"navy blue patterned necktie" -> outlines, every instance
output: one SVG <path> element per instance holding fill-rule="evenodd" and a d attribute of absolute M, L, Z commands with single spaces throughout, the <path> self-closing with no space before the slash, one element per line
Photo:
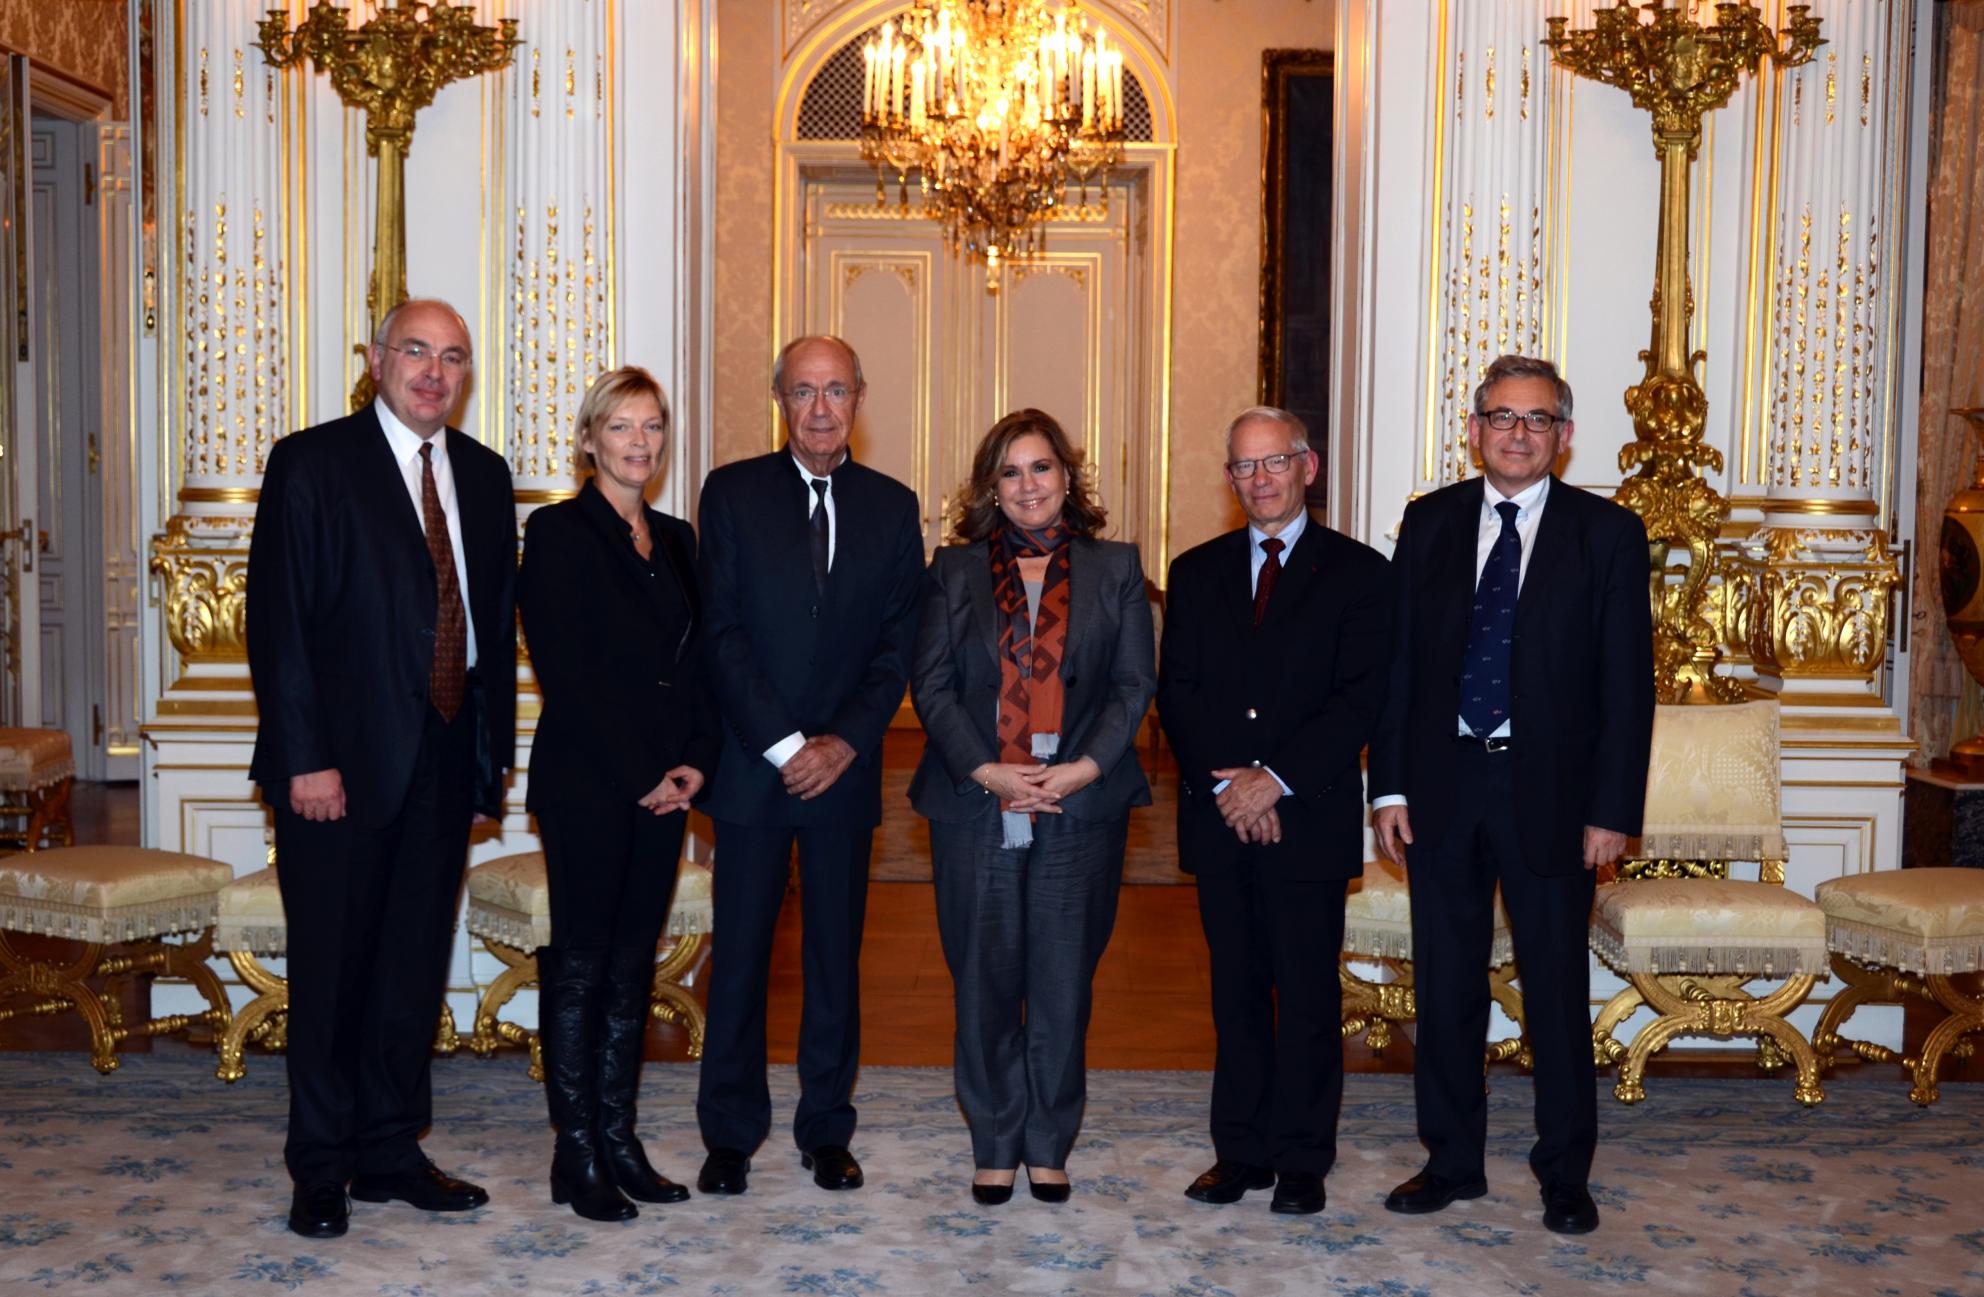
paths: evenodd
<path fill-rule="evenodd" d="M 809 546 L 817 592 L 824 593 L 828 580 L 830 561 L 830 521 L 826 502 L 829 484 L 825 479 L 810 479 L 810 485 L 816 499 L 809 520 Z"/>
<path fill-rule="evenodd" d="M 1491 549 L 1477 584 L 1461 681 L 1460 717 L 1474 735 L 1485 739 L 1509 720 L 1511 648 L 1521 572 L 1521 542 L 1516 527 L 1518 505 L 1506 500 L 1494 506 L 1501 518 L 1501 530 Z"/>

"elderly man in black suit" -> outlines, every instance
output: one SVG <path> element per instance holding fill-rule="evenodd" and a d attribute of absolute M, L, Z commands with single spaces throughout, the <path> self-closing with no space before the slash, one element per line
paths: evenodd
<path fill-rule="evenodd" d="M 1180 867 L 1195 874 L 1210 963 L 1217 1042 L 1211 1116 L 1216 1162 L 1185 1191 L 1195 1201 L 1230 1205 L 1252 1189 L 1274 1187 L 1273 1212 L 1306 1215 L 1323 1209 L 1342 1091 L 1341 1004 L 1337 968 L 1348 879 L 1361 876 L 1363 808 L 1360 759 L 1380 708 L 1391 622 L 1386 562 L 1376 551 L 1308 519 L 1303 498 L 1319 467 L 1300 420 L 1283 410 L 1258 406 L 1237 416 L 1228 429 L 1226 474 L 1249 523 L 1184 553 L 1171 565 L 1157 700 L 1164 731 L 1178 757 L 1181 780 L 1178 826 Z"/>
<path fill-rule="evenodd" d="M 514 745 L 516 535 L 510 472 L 504 458 L 447 424 L 473 367 L 469 334 L 459 314 L 439 301 L 408 300 L 382 320 L 367 357 L 378 399 L 355 414 L 281 438 L 268 456 L 247 567 L 247 647 L 260 721 L 250 772 L 274 814 L 280 885 L 288 923 L 290 1121 L 285 1158 L 295 1185 L 289 1227 L 311 1238 L 345 1233 L 351 1196 L 371 1203 L 400 1199 L 427 1211 L 465 1211 L 488 1201 L 484 1190 L 442 1173 L 423 1155 L 417 1138 L 431 1122 L 430 1059 L 450 957 L 452 927 L 472 819 L 500 814 L 502 779 Z"/>
<path fill-rule="evenodd" d="M 1392 1212 L 1425 1213 L 1485 1194 L 1486 1103 L 1482 1073 L 1489 1000 L 1485 977 L 1497 883 L 1510 920 L 1535 1061 L 1536 1142 L 1530 1155 L 1550 1231 L 1576 1235 L 1596 1228 L 1599 1214 L 1586 1186 L 1597 1139 L 1586 936 L 1597 867 L 1614 862 L 1641 822 L 1654 705 L 1647 536 L 1636 514 L 1557 479 L 1552 471 L 1573 435 L 1571 388 L 1548 361 L 1509 354 L 1492 362 L 1475 393 L 1467 430 L 1484 475 L 1430 493 L 1407 506 L 1394 563 L 1397 586 L 1395 648 L 1384 715 L 1371 747 L 1370 782 L 1378 847 L 1392 860 L 1410 860 L 1416 996 L 1415 1082 L 1419 1132 L 1429 1154 L 1425 1168 L 1385 1199 Z"/>
<path fill-rule="evenodd" d="M 859 1051 L 858 969 L 872 834 L 880 819 L 881 741 L 904 696 L 924 563 L 916 497 L 901 483 L 851 460 L 847 445 L 866 389 L 857 357 L 840 338 L 797 338 L 780 351 L 771 383 L 788 439 L 779 451 L 715 469 L 702 492 L 700 572 L 708 666 L 723 716 L 724 741 L 706 808 L 716 825 L 713 903 L 717 928 L 697 1110 L 708 1155 L 697 1182 L 704 1193 L 744 1193 L 752 1153 L 768 1134 L 772 1117 L 766 1072 L 765 1014 L 771 943 L 796 838 L 799 858 L 804 998 L 798 1050 L 801 1091 L 793 1131 L 804 1165 L 823 1189 L 858 1189 L 864 1174 L 848 1148 L 857 1120 L 851 1099 Z"/>

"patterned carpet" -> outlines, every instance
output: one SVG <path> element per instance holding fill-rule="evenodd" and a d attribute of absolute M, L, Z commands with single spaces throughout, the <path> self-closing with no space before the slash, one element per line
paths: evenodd
<path fill-rule="evenodd" d="M 1000 1209 L 974 1208 L 964 1190 L 970 1163 L 945 1071 L 869 1068 L 859 1087 L 867 1189 L 832 1196 L 813 1188 L 779 1134 L 760 1154 L 749 1195 L 652 1209 L 626 1225 L 594 1226 L 547 1202 L 543 1104 L 517 1056 L 437 1063 L 435 1158 L 492 1189 L 493 1204 L 467 1216 L 424 1217 L 403 1206 L 358 1206 L 347 1238 L 311 1243 L 284 1230 L 288 1183 L 279 1160 L 286 1095 L 280 1066 L 258 1057 L 244 1083 L 223 1087 L 198 1058 L 131 1056 L 116 1075 L 98 1078 L 77 1055 L 0 1055 L 0 1281 L 10 1292 L 381 1294 L 802 1294 L 825 1297 L 964 1292 L 1234 1297 L 1289 1293 L 1368 1297 L 1584 1293 L 1977 1297 L 1984 1289 L 1984 1086 L 1948 1086 L 1936 1108 L 1914 1109 L 1899 1082 L 1866 1074 L 1834 1082 L 1818 1110 L 1798 1109 L 1783 1083 L 1653 1078 L 1650 1101 L 1630 1110 L 1602 1097 L 1603 1142 L 1593 1190 L 1606 1216 L 1598 1234 L 1571 1240 L 1546 1234 L 1524 1159 L 1528 1082 L 1497 1080 L 1492 1101 L 1491 1196 L 1427 1218 L 1392 1217 L 1378 1205 L 1386 1189 L 1419 1164 L 1406 1077 L 1351 1076 L 1327 1212 L 1307 1219 L 1271 1216 L 1265 1193 L 1228 1209 L 1189 1204 L 1180 1191 L 1208 1159 L 1205 1074 L 1095 1073 L 1087 1125 L 1073 1161 L 1075 1199 L 1057 1209 L 1021 1196 Z M 690 1177 L 700 1159 L 691 1112 L 693 1068 L 650 1065 L 644 1127 L 665 1170 Z M 788 1069 L 773 1076 L 778 1111 L 789 1115 L 795 1087 Z"/>

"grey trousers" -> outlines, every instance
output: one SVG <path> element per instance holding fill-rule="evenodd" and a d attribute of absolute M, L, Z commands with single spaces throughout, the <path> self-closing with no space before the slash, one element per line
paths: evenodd
<path fill-rule="evenodd" d="M 1068 815 L 1038 815 L 1029 848 L 1004 848 L 999 814 L 987 814 L 969 822 L 930 825 L 940 941 L 954 982 L 956 1007 L 954 1070 L 957 1097 L 971 1132 L 975 1162 L 979 1168 L 1063 1167 L 1078 1130 L 1085 1102 L 1085 1041 L 1092 1001 L 1091 982 L 1113 928 L 1122 873 L 1128 814 L 1106 822 L 1084 821 Z"/>

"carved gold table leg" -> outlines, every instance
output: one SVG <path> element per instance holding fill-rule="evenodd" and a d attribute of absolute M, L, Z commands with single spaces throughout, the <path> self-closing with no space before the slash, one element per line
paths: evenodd
<path fill-rule="evenodd" d="M 1837 1060 L 1838 1051 L 1843 1047 L 1857 1050 L 1856 1043 L 1843 1039 L 1839 1029 L 1857 1008 L 1865 1004 L 1898 1004 L 1902 994 L 1891 971 L 1862 965 L 1835 952 L 1830 959 L 1831 970 L 1842 986 L 1831 998 L 1822 1013 L 1812 1038 L 1812 1044 L 1824 1068 L 1830 1069 Z"/>
<path fill-rule="evenodd" d="M 1984 999 L 1959 990 L 1948 975 L 1930 975 L 1923 980 L 1928 996 L 1950 1013 L 1924 1041 L 1920 1057 L 1912 1061 L 1913 1084 L 1909 1096 L 1911 1101 L 1924 1106 L 1934 1103 L 1938 1097 L 1937 1074 L 1945 1053 L 1959 1053 L 1959 1044 L 1968 1034 L 1984 1029 Z"/>
<path fill-rule="evenodd" d="M 679 984 L 679 979 L 695 964 L 707 939 L 706 934 L 691 934 L 676 939 L 655 970 L 651 992 L 651 1015 L 660 1021 L 684 1027 L 689 1037 L 688 1058 L 699 1061 L 702 1057 L 705 1026 L 704 1011 L 693 995 Z"/>
<path fill-rule="evenodd" d="M 1488 978 L 1491 998 L 1516 1025 L 1517 1035 L 1488 1045 L 1488 1062 L 1514 1061 L 1525 1071 L 1533 1071 L 1533 1054 L 1527 1033 L 1525 1012 L 1521 995 L 1515 984 L 1518 972 L 1514 962 L 1492 969 Z"/>
<path fill-rule="evenodd" d="M 101 998 L 87 986 L 86 979 L 94 975 L 105 947 L 98 943 L 85 944 L 75 958 L 66 964 L 30 960 L 15 949 L 9 933 L 0 929 L 0 1004 L 12 997 L 28 997 L 29 1003 L 14 1008 L 0 1009 L 0 1022 L 19 1016 L 47 1016 L 72 1010 L 83 1018 L 90 1033 L 92 1064 L 101 1073 L 107 1074 L 118 1069 L 112 1023 Z"/>
<path fill-rule="evenodd" d="M 522 1028 L 511 1027 L 511 1032 L 519 1033 L 516 1038 L 502 1029 L 501 1012 L 519 990 L 536 983 L 537 966 L 533 955 L 485 939 L 484 948 L 507 966 L 485 991 L 478 1008 L 469 1046 L 479 1056 L 487 1057 L 504 1043 L 521 1044 L 525 1035 L 534 1040 L 534 1033 L 524 1033 Z"/>
<path fill-rule="evenodd" d="M 1647 1060 L 1679 1034 L 1706 1034 L 1723 1040 L 1736 1036 L 1766 1036 L 1797 1065 L 1796 1101 L 1809 1106 L 1821 1102 L 1824 1095 L 1818 1081 L 1818 1062 L 1810 1042 L 1782 1016 L 1803 1002 L 1817 978 L 1807 973 L 1789 978 L 1781 986 L 1762 996 L 1751 996 L 1741 988 L 1741 977 L 1680 977 L 1667 979 L 1645 974 L 1631 974 L 1632 985 L 1659 1016 L 1636 1033 L 1621 1065 L 1613 1093 L 1622 1103 L 1635 1103 L 1644 1099 L 1643 1075 Z"/>
<path fill-rule="evenodd" d="M 1631 984 L 1615 994 L 1601 1009 L 1593 1022 L 1592 1037 L 1595 1066 L 1608 1066 L 1616 1062 L 1626 1054 L 1626 1046 L 1615 1037 L 1616 1029 L 1642 1007 L 1645 1001 L 1641 993 Z"/>
<path fill-rule="evenodd" d="M 245 1075 L 245 1046 L 251 1040 L 266 1047 L 281 1047 L 271 1043 L 279 1036 L 286 1042 L 286 1022 L 282 1021 L 288 1010 L 287 981 L 264 968 L 254 954 L 244 951 L 229 951 L 226 956 L 243 983 L 258 994 L 242 1007 L 217 1042 L 218 1063 L 215 1076 L 224 1082 L 232 1083 Z"/>

